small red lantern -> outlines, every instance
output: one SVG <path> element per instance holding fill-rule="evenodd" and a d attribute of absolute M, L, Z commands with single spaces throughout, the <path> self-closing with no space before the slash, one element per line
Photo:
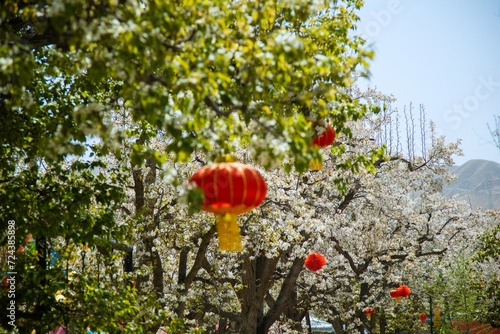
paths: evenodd
<path fill-rule="evenodd" d="M 405 298 L 409 296 L 411 292 L 411 291 L 408 286 L 404 285 L 402 285 L 396 289 L 391 290 L 390 295 L 393 299 L 394 297 L 398 303 L 400 302 L 401 298 Z"/>
<path fill-rule="evenodd" d="M 253 209 L 259 206 L 265 198 L 267 193 L 267 186 L 265 181 L 261 175 L 253 168 L 237 162 L 222 162 L 203 167 L 192 176 L 188 181 L 195 182 L 204 194 L 204 200 L 201 206 L 204 211 L 211 212 L 217 216 L 217 229 L 219 237 L 219 250 L 232 251 L 242 251 L 241 239 L 237 220 L 237 216 Z"/>
<path fill-rule="evenodd" d="M 334 129 L 330 124 L 326 124 L 324 131 L 317 135 L 313 140 L 312 145 L 317 147 L 324 148 L 332 144 L 336 137 L 336 133 Z M 310 164 L 310 170 L 321 170 L 323 167 L 322 162 L 317 160 L 313 160 Z M 320 126 L 324 126 L 324 122 L 319 122 L 318 125 Z"/>
<path fill-rule="evenodd" d="M 399 289 L 401 297 L 403 297 L 405 298 L 409 296 L 411 292 L 410 288 L 409 287 L 405 285 L 401 285 L 398 289 Z"/>
<path fill-rule="evenodd" d="M 393 299 L 394 297 L 398 303 L 400 302 L 401 298 L 400 291 L 398 289 L 394 289 L 390 291 L 390 295 Z"/>
<path fill-rule="evenodd" d="M 336 133 L 333 127 L 329 124 L 327 124 L 325 130 L 316 136 L 313 140 L 313 146 L 317 146 L 321 148 L 324 148 L 332 144 L 335 139 L 336 135 Z M 321 126 L 324 126 L 324 123 L 321 122 L 317 125 Z"/>
<path fill-rule="evenodd" d="M 424 324 L 427 318 L 427 317 L 426 313 L 421 313 L 420 316 L 421 323 Z"/>
<path fill-rule="evenodd" d="M 10 276 L 5 277 L 2 281 L 2 285 L 4 286 L 8 286 L 10 281 L 13 278 Z"/>
<path fill-rule="evenodd" d="M 326 262 L 326 257 L 319 253 L 314 252 L 307 256 L 304 263 L 307 268 L 312 271 L 315 272 L 319 270 L 324 266 Z"/>
<path fill-rule="evenodd" d="M 373 307 L 368 307 L 364 309 L 363 308 L 363 312 L 367 317 L 369 321 L 371 318 L 371 316 L 374 312 L 375 311 Z"/>

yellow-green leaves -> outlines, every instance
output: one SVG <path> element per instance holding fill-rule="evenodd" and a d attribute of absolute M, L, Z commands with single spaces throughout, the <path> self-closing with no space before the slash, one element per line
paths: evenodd
<path fill-rule="evenodd" d="M 30 64 L 22 67 L 28 73 L 37 73 L 48 80 L 64 80 L 68 89 L 72 91 L 71 104 L 78 106 L 92 100 L 101 104 L 102 111 L 113 112 L 120 101 L 134 121 L 147 122 L 153 127 L 170 135 L 175 143 L 166 147 L 181 161 L 186 160 L 196 150 L 217 154 L 234 150 L 240 145 L 248 145 L 249 137 L 257 136 L 261 142 L 255 156 L 264 154 L 274 161 L 270 166 L 290 157 L 300 171 L 313 152 L 309 144 L 308 131 L 300 124 L 288 124 L 286 130 L 280 120 L 300 114 L 314 118 L 329 119 L 339 133 L 349 134 L 349 129 L 343 125 L 349 120 L 357 120 L 369 110 L 347 94 L 355 71 L 362 71 L 371 55 L 363 47 L 363 41 L 352 33 L 356 20 L 355 10 L 360 6 L 359 1 L 344 0 L 332 3 L 293 1 L 175 1 L 129 1 L 124 7 L 113 1 L 57 0 L 40 7 L 26 6 L 21 9 L 8 2 L 0 13 L 8 20 L 20 19 L 33 29 L 34 37 L 11 25 L 4 38 L 11 44 L 0 56 Z M 109 130 L 100 120 L 97 128 L 74 126 L 82 131 L 74 139 L 79 141 L 89 134 L 107 137 Z M 27 90 L 35 103 L 43 104 L 44 94 L 30 89 L 30 81 L 26 81 L 27 86 L 11 87 L 15 98 Z M 33 17 L 48 24 L 44 29 L 37 29 Z M 276 141 L 288 146 L 286 150 L 276 151 Z M 74 111 L 68 107 L 64 112 L 69 115 Z M 23 50 L 14 54 L 15 47 Z"/>

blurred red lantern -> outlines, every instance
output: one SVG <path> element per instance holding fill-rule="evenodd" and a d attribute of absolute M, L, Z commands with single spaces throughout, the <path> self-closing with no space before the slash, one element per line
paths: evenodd
<path fill-rule="evenodd" d="M 394 297 L 398 303 L 400 302 L 401 298 L 400 291 L 398 289 L 394 289 L 390 291 L 390 295 L 393 299 Z"/>
<path fill-rule="evenodd" d="M 239 227 L 237 223 L 237 216 L 253 209 L 259 206 L 265 198 L 267 193 L 267 186 L 265 181 L 261 175 L 253 168 L 237 162 L 222 162 L 203 167 L 192 176 L 188 181 L 193 182 L 203 191 L 204 197 L 201 207 L 205 211 L 214 213 L 217 217 L 217 229 L 219 237 L 219 249 L 227 251 L 241 251 L 242 249 Z"/>
<path fill-rule="evenodd" d="M 409 287 L 405 285 L 401 285 L 398 289 L 400 292 L 401 297 L 405 297 L 404 298 L 409 296 L 411 292 L 410 288 Z"/>
<path fill-rule="evenodd" d="M 317 147 L 324 148 L 332 144 L 336 137 L 336 133 L 334 129 L 330 124 L 326 124 L 326 128 L 313 139 L 312 145 Z M 323 166 L 321 161 L 313 160 L 310 165 L 310 170 L 321 170 Z M 319 122 L 316 126 L 324 127 L 324 122 Z"/>
<path fill-rule="evenodd" d="M 4 286 L 8 286 L 11 279 L 11 276 L 9 276 L 5 277 L 2 281 L 2 285 Z"/>
<path fill-rule="evenodd" d="M 424 324 L 427 318 L 427 317 L 426 313 L 421 313 L 420 316 L 421 323 Z"/>
<path fill-rule="evenodd" d="M 374 312 L 375 311 L 373 307 L 368 307 L 364 309 L 363 308 L 363 313 L 364 313 L 370 321 L 371 317 L 371 316 Z"/>
<path fill-rule="evenodd" d="M 326 262 L 326 257 L 321 254 L 314 252 L 316 253 L 312 253 L 306 257 L 305 262 L 304 262 L 306 267 L 310 270 L 314 272 L 318 271 L 319 270 L 324 266 Z"/>
<path fill-rule="evenodd" d="M 333 127 L 329 124 L 327 124 L 325 129 L 320 133 L 313 139 L 313 146 L 317 146 L 321 148 L 324 148 L 332 144 L 335 139 L 336 135 L 336 133 Z M 321 122 L 317 125 L 323 128 L 324 124 L 325 123 Z"/>
<path fill-rule="evenodd" d="M 401 298 L 404 298 L 409 296 L 411 292 L 411 291 L 408 286 L 404 285 L 402 285 L 396 289 L 391 290 L 390 292 L 390 296 L 393 298 L 395 298 L 398 303 L 400 302 Z"/>

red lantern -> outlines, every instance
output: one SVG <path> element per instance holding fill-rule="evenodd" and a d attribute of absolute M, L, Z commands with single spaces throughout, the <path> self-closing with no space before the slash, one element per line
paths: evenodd
<path fill-rule="evenodd" d="M 426 313 L 421 313 L 420 316 L 421 323 L 424 324 L 427 318 L 427 317 Z"/>
<path fill-rule="evenodd" d="M 201 207 L 205 211 L 214 213 L 217 217 L 217 229 L 219 237 L 219 249 L 227 251 L 242 251 L 241 239 L 239 229 L 237 222 L 237 215 L 247 212 L 257 207 L 262 203 L 266 196 L 267 190 L 267 186 L 262 176 L 253 168 L 237 162 L 222 162 L 203 167 L 192 176 L 189 181 L 197 184 L 204 194 L 204 200 Z"/>
<path fill-rule="evenodd" d="M 335 139 L 336 135 L 336 133 L 332 126 L 328 123 L 325 130 L 314 138 L 313 141 L 313 146 L 317 146 L 321 148 L 324 148 L 332 144 Z M 317 125 L 321 126 L 324 126 L 324 123 L 321 122 Z"/>
<path fill-rule="evenodd" d="M 409 296 L 411 292 L 410 288 L 409 287 L 405 285 L 401 285 L 398 289 L 400 292 L 401 297 L 403 297 L 405 298 Z"/>
<path fill-rule="evenodd" d="M 411 292 L 411 291 L 408 286 L 404 285 L 402 285 L 396 289 L 391 290 L 390 295 L 393 299 L 394 297 L 398 303 L 400 302 L 401 298 L 405 298 L 409 296 Z"/>
<path fill-rule="evenodd" d="M 363 312 L 366 316 L 367 315 L 368 320 L 372 319 L 371 318 L 371 316 L 374 312 L 375 311 L 373 307 L 368 307 L 363 310 Z"/>
<path fill-rule="evenodd" d="M 335 139 L 336 135 L 334 128 L 329 124 L 326 124 L 326 127 L 324 131 L 318 135 L 313 139 L 313 146 L 317 146 L 321 148 L 324 148 L 332 144 Z M 310 164 L 310 169 L 313 170 L 321 170 L 323 167 L 322 162 L 318 160 L 313 160 Z M 324 122 L 319 122 L 318 125 L 320 126 L 324 126 Z"/>
<path fill-rule="evenodd" d="M 10 281 L 12 277 L 10 276 L 5 277 L 2 281 L 2 285 L 4 286 L 8 286 Z"/>
<path fill-rule="evenodd" d="M 311 253 L 311 254 L 307 256 L 304 263 L 307 268 L 312 271 L 315 272 L 319 270 L 323 267 L 326 262 L 326 258 L 322 254 L 316 253 Z"/>
<path fill-rule="evenodd" d="M 400 302 L 401 298 L 401 297 L 399 289 L 394 289 L 390 291 L 390 295 L 393 299 L 394 297 L 398 303 Z"/>

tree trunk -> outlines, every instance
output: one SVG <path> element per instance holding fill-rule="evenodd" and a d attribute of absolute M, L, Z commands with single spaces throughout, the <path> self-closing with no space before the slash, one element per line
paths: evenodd
<path fill-rule="evenodd" d="M 183 248 L 180 253 L 179 258 L 179 265 L 178 282 L 177 282 L 179 287 L 185 284 L 186 279 L 187 275 L 187 265 L 188 253 L 188 249 L 184 248 Z M 179 302 L 177 307 L 175 311 L 177 317 L 182 318 L 184 317 L 185 305 L 184 298 L 179 298 Z M 185 288 L 184 291 L 178 291 L 179 295 L 185 295 L 186 293 Z"/>
<path fill-rule="evenodd" d="M 156 219 L 154 215 L 154 203 L 147 203 L 145 197 L 148 187 L 155 183 L 156 179 L 156 163 L 153 156 L 146 161 L 146 165 L 150 170 L 145 179 L 143 177 L 143 169 L 133 165 L 133 174 L 135 198 L 135 210 L 137 215 L 142 215 L 143 218 L 146 225 L 146 231 L 151 231 L 156 229 Z M 155 293 L 161 298 L 164 290 L 163 283 L 163 270 L 160 256 L 156 250 L 153 250 L 154 245 L 152 237 L 143 238 L 143 243 L 144 251 L 151 255 L 146 258 L 139 259 L 139 267 L 149 262 L 152 268 L 153 276 L 153 285 Z M 148 280 L 148 278 L 144 276 L 137 279 L 137 288 L 140 292 L 142 283 Z"/>
<path fill-rule="evenodd" d="M 331 322 L 334 328 L 335 332 L 335 334 L 344 334 L 344 330 L 342 320 L 338 318 L 337 318 L 332 321 Z"/>
<path fill-rule="evenodd" d="M 369 322 L 366 315 L 363 312 L 363 310 L 357 310 L 356 313 L 359 319 L 362 320 L 360 326 L 356 326 L 360 334 L 363 334 L 365 329 L 363 324 L 365 324 Z M 360 288 L 360 301 L 364 301 L 368 295 L 369 293 L 369 288 L 368 283 L 364 282 L 362 282 Z"/>
<path fill-rule="evenodd" d="M 379 321 L 380 334 L 385 334 L 386 332 L 386 322 L 385 315 L 383 314 L 381 314 L 378 319 Z"/>
<path fill-rule="evenodd" d="M 45 274 L 47 269 L 47 236 L 41 236 L 36 239 L 36 249 L 38 257 L 37 263 L 40 271 L 44 274 L 40 282 L 40 290 L 44 291 L 43 290 L 46 286 L 48 282 Z M 34 315 L 34 319 L 39 320 L 50 310 L 46 305 L 40 305 L 39 303 L 35 305 Z M 41 328 L 39 332 L 42 332 Z M 69 275 L 69 273 L 66 274 Z"/>
<path fill-rule="evenodd" d="M 264 320 L 262 324 L 263 334 L 267 333 L 268 330 L 291 305 L 290 302 L 294 295 L 294 291 L 296 290 L 296 282 L 298 277 L 300 273 L 303 269 L 304 258 L 296 258 L 291 266 L 287 276 L 283 282 L 280 292 L 277 299 L 266 314 Z M 278 257 L 276 261 L 277 264 Z"/>
<path fill-rule="evenodd" d="M 134 183 L 135 201 L 135 211 L 137 216 L 142 218 L 144 225 L 144 231 L 148 232 L 155 231 L 158 223 L 154 213 L 154 201 L 147 201 L 145 195 L 149 190 L 148 188 L 156 182 L 156 163 L 154 157 L 150 157 L 146 162 L 146 167 L 149 167 L 149 172 L 144 179 L 143 175 L 143 171 L 142 167 L 132 165 L 132 174 Z M 163 269 L 161 259 L 158 251 L 154 250 L 154 242 L 155 235 L 146 237 L 139 236 L 143 241 L 141 245 L 144 253 L 149 253 L 149 256 L 143 256 L 137 260 L 139 267 L 150 264 L 152 271 L 152 275 L 153 291 L 160 300 L 163 296 L 164 289 L 163 276 Z M 144 293 L 150 293 L 143 291 L 143 283 L 151 279 L 150 275 L 146 274 L 137 277 L 136 286 L 139 294 Z M 157 326 L 153 325 L 146 329 L 146 332 L 156 332 Z"/>

